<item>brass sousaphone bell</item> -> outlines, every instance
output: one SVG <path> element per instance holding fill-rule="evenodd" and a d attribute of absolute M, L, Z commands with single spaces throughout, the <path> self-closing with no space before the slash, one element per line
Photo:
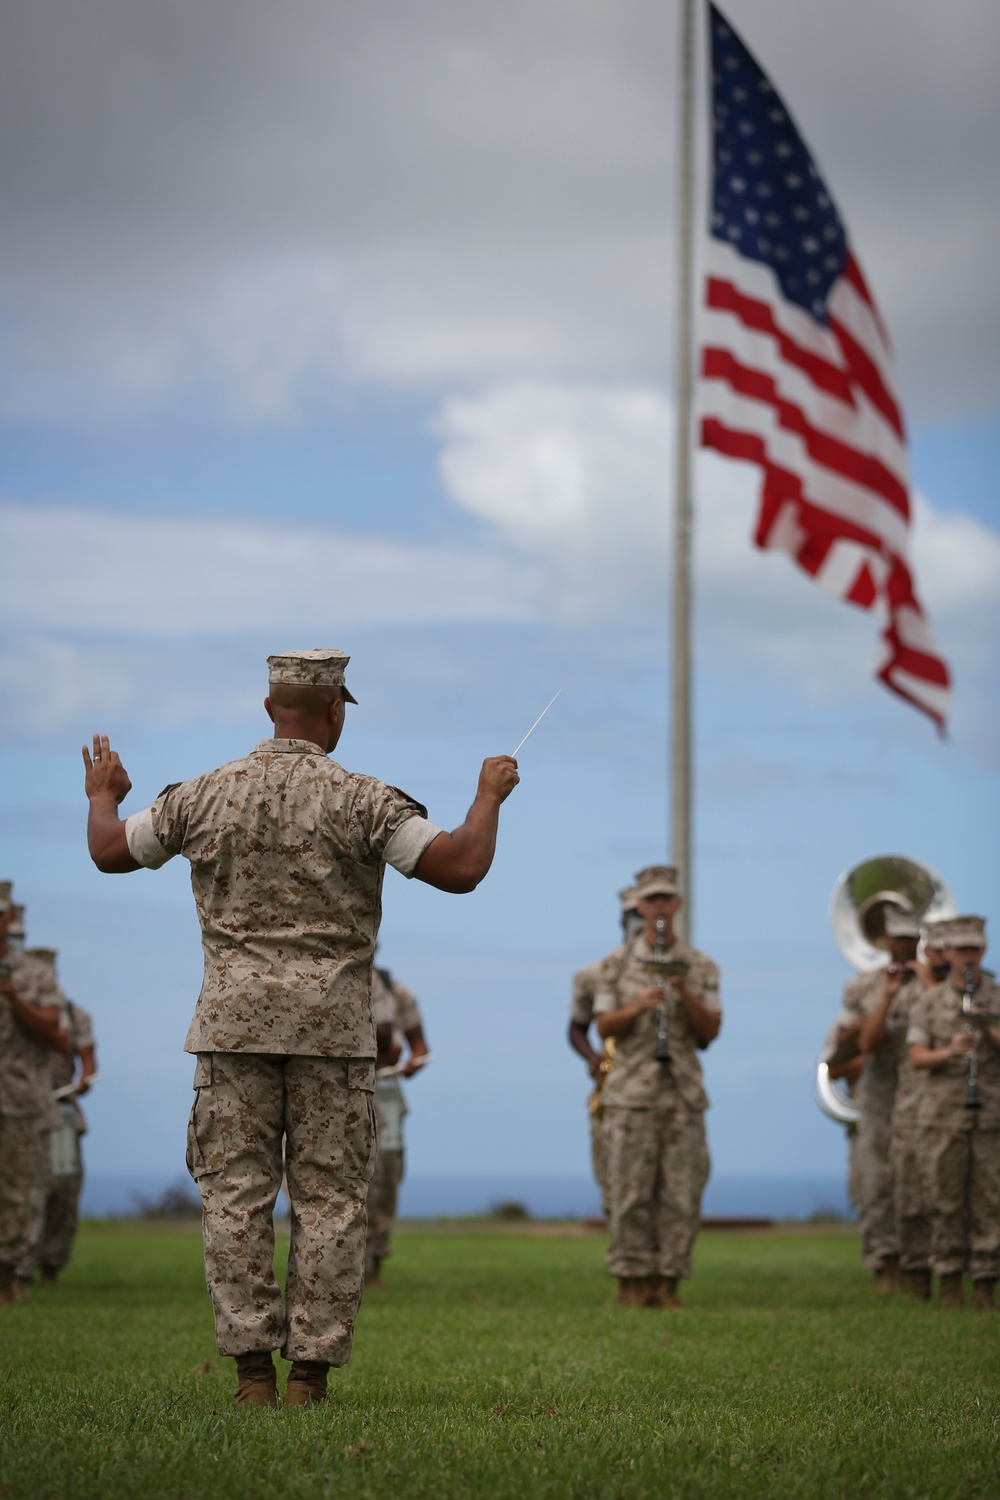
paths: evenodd
<path fill-rule="evenodd" d="M 943 880 L 925 865 L 900 855 L 884 855 L 865 860 L 845 872 L 835 884 L 830 906 L 830 922 L 839 951 L 853 968 L 862 973 L 885 965 L 888 961 L 885 933 L 886 912 L 891 908 L 910 913 L 924 924 L 956 915 L 955 901 Z M 814 1086 L 817 1103 L 822 1111 L 837 1122 L 846 1125 L 856 1123 L 860 1113 L 838 1081 L 830 1080 L 828 1063 L 820 1057 Z"/>

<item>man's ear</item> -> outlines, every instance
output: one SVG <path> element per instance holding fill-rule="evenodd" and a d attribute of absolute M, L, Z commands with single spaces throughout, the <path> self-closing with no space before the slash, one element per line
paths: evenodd
<path fill-rule="evenodd" d="M 274 715 L 269 697 L 266 696 L 263 702 L 264 709 L 272 723 L 274 722 Z"/>

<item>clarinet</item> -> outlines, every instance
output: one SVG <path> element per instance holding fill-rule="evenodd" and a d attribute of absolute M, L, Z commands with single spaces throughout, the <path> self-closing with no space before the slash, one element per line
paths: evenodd
<path fill-rule="evenodd" d="M 656 1060 L 662 1063 L 669 1063 L 671 1059 L 667 1026 L 666 995 L 666 981 L 662 974 L 658 973 L 654 982 L 660 987 L 663 996 L 657 1008 L 656 1015 L 657 1021 Z M 661 916 L 656 918 L 656 942 L 654 946 L 654 956 L 662 962 L 666 957 L 666 927 L 665 918 Z"/>
<path fill-rule="evenodd" d="M 967 1109 L 978 1110 L 982 1107 L 978 1083 L 978 1068 L 977 1053 L 979 1037 L 979 1031 L 977 1027 L 970 1025 L 975 1038 L 975 1043 L 968 1055 L 967 1072 L 967 1093 L 965 1103 Z M 964 989 L 962 1001 L 962 1015 L 969 1015 L 974 1008 L 974 966 L 966 963 L 964 977 Z"/>

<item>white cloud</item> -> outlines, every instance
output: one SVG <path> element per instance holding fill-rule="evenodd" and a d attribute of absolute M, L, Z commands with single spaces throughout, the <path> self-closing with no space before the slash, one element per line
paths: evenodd
<path fill-rule="evenodd" d="M 395 542 L 379 537 L 342 535 L 321 526 L 186 516 L 154 516 L 67 507 L 8 504 L 0 509 L 0 552 L 5 562 L 5 587 L 0 593 L 0 625 L 51 636 L 82 632 L 154 639 L 232 638 L 262 629 L 279 630 L 282 635 L 326 635 L 358 625 L 511 622 L 535 618 L 539 570 L 487 550 Z"/>
<path fill-rule="evenodd" d="M 0 681 L 16 711 L 12 719 L 43 733 L 95 704 L 111 712 L 130 705 L 162 721 L 191 712 L 203 684 L 214 713 L 228 711 L 216 683 L 241 677 L 234 660 L 251 638 L 289 643 L 346 642 L 361 629 L 425 630 L 437 626 L 568 627 L 611 636 L 624 626 L 653 659 L 665 653 L 670 584 L 671 404 L 655 389 L 518 383 L 447 401 L 437 417 L 442 482 L 451 500 L 483 529 L 460 547 L 336 532 L 324 526 L 227 517 L 168 516 L 11 503 L 0 508 L 0 548 L 6 575 L 0 598 Z M 840 703 L 872 695 L 880 617 L 832 601 L 782 555 L 759 552 L 750 542 L 758 500 L 755 471 L 702 453 L 696 461 L 695 652 L 697 670 L 744 684 L 782 680 L 807 699 Z M 1000 665 L 1000 536 L 969 516 L 919 501 L 914 545 L 918 583 L 945 653 L 956 672 L 958 712 L 987 740 Z M 232 698 L 241 708 L 257 689 L 249 684 Z M 158 697 L 151 682 L 175 684 Z"/>
<path fill-rule="evenodd" d="M 444 443 L 440 469 L 451 498 L 549 570 L 555 612 L 570 620 L 640 618 L 661 629 L 668 602 L 672 476 L 672 406 L 655 390 L 519 384 L 445 403 L 438 424 Z M 722 674 L 769 671 L 795 681 L 801 692 L 822 699 L 870 691 L 872 667 L 879 655 L 880 617 L 831 600 L 780 554 L 761 553 L 751 543 L 759 490 L 756 470 L 701 452 L 696 458 L 695 576 L 697 661 Z M 968 514 L 937 511 L 927 500 L 917 502 L 914 550 L 917 580 L 936 630 L 966 689 L 974 694 L 1000 666 L 998 615 L 1000 600 L 1000 537 Z"/>

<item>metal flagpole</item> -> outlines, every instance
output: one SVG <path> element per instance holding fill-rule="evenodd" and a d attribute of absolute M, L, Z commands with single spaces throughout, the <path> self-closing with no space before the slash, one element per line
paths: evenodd
<path fill-rule="evenodd" d="M 690 487 L 692 388 L 692 317 L 693 283 L 692 244 L 694 170 L 693 92 L 695 43 L 694 0 L 681 0 L 681 27 L 678 148 L 676 326 L 675 367 L 675 434 L 671 760 L 671 807 L 672 861 L 678 868 L 683 904 L 675 925 L 683 938 L 692 935 L 691 800 L 691 603 L 690 570 L 692 512 Z"/>

